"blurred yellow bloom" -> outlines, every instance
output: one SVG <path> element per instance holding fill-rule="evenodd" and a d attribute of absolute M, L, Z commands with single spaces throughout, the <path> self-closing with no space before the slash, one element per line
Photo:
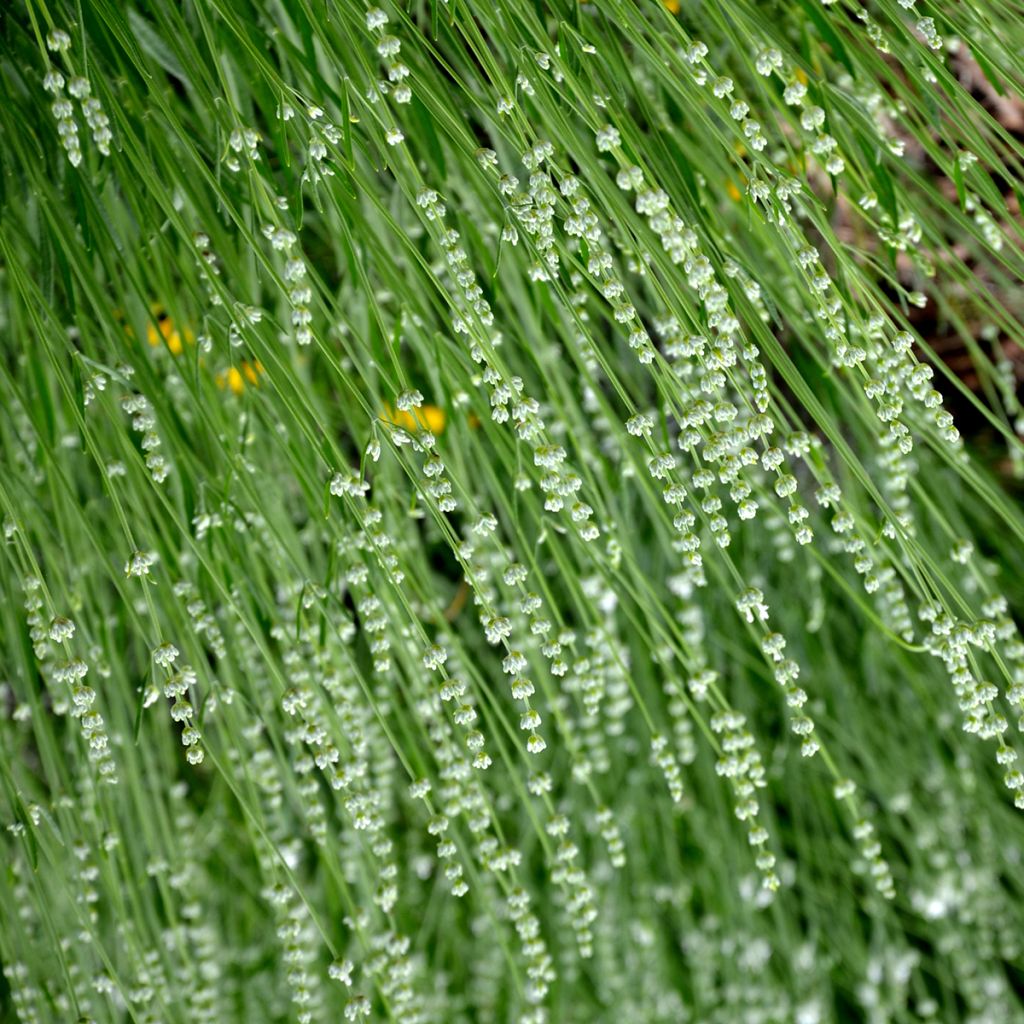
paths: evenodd
<path fill-rule="evenodd" d="M 662 0 L 663 7 L 670 13 L 674 15 L 679 13 L 681 6 L 680 0 Z M 580 4 L 586 4 L 592 2 L 592 0 L 580 0 Z"/>
<path fill-rule="evenodd" d="M 436 435 L 441 434 L 445 427 L 447 419 L 445 411 L 437 406 L 425 405 L 411 411 L 396 410 L 389 403 L 385 403 L 384 410 L 381 418 L 393 424 L 409 431 L 414 431 L 418 429 L 426 429 Z"/>
<path fill-rule="evenodd" d="M 738 187 L 733 181 L 730 180 L 726 182 L 726 189 L 729 196 L 734 202 L 739 202 L 742 197 L 742 193 Z"/>
<path fill-rule="evenodd" d="M 152 303 L 150 307 L 150 313 L 157 322 L 155 327 L 152 321 L 147 323 L 147 341 L 151 346 L 156 347 L 163 341 L 174 356 L 181 355 L 185 343 L 194 344 L 194 333 L 186 326 L 183 330 L 179 331 L 160 303 Z"/>
<path fill-rule="evenodd" d="M 179 356 L 184 350 L 184 346 L 195 344 L 194 332 L 187 326 L 179 330 L 160 302 L 153 302 L 149 308 L 152 319 L 146 326 L 146 337 L 150 346 L 156 347 L 163 343 L 174 356 Z M 228 389 L 237 396 L 245 392 L 246 385 L 258 387 L 265 370 L 261 362 L 255 359 L 251 361 L 243 359 L 240 363 L 216 374 L 215 381 L 220 390 Z M 135 337 L 135 332 L 126 321 L 123 311 L 116 308 L 114 315 L 123 326 L 128 337 Z M 205 360 L 199 359 L 200 367 Z"/>
<path fill-rule="evenodd" d="M 243 359 L 238 367 L 232 366 L 228 370 L 219 372 L 215 378 L 218 387 L 222 389 L 227 388 L 237 396 L 243 393 L 247 383 L 254 387 L 259 387 L 260 378 L 265 372 L 263 365 L 259 360 L 248 361 Z"/>

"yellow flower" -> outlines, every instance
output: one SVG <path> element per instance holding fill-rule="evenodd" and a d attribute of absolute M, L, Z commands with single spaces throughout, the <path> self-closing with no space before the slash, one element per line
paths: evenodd
<path fill-rule="evenodd" d="M 151 303 L 149 312 L 156 321 L 156 325 L 151 321 L 147 323 L 147 341 L 151 346 L 156 347 L 163 341 L 174 356 L 180 355 L 184 348 L 184 343 L 192 344 L 194 340 L 193 332 L 186 326 L 183 330 L 179 331 L 160 303 Z"/>
<path fill-rule="evenodd" d="M 232 366 L 228 370 L 219 372 L 215 378 L 218 387 L 223 390 L 226 386 L 236 396 L 243 394 L 247 382 L 254 387 L 258 387 L 260 382 L 260 376 L 266 373 L 262 364 L 259 360 L 248 361 L 242 360 L 239 367 Z"/>
<path fill-rule="evenodd" d="M 670 13 L 674 15 L 679 13 L 681 6 L 680 0 L 662 0 L 663 7 Z M 585 4 L 591 2 L 591 0 L 580 0 L 580 2 Z"/>
<path fill-rule="evenodd" d="M 162 342 L 175 357 L 181 355 L 186 344 L 191 345 L 196 341 L 193 331 L 187 326 L 179 330 L 160 302 L 150 303 L 149 311 L 152 319 L 147 323 L 146 336 L 149 346 L 158 347 Z M 265 371 L 261 361 L 242 359 L 240 363 L 216 374 L 215 381 L 220 390 L 228 389 L 236 396 L 243 394 L 247 384 L 257 388 Z M 135 332 L 126 321 L 123 311 L 116 308 L 114 315 L 123 326 L 128 337 L 135 337 Z M 204 359 L 199 359 L 200 366 L 204 365 Z"/>
<path fill-rule="evenodd" d="M 385 403 L 381 418 L 393 424 L 409 431 L 414 431 L 418 429 L 425 429 L 436 435 L 441 434 L 445 428 L 447 419 L 445 411 L 437 406 L 425 405 L 411 411 L 396 410 L 389 403 Z"/>
<path fill-rule="evenodd" d="M 726 183 L 726 189 L 729 196 L 734 202 L 738 202 L 742 199 L 742 194 L 740 190 L 734 182 L 729 179 Z"/>

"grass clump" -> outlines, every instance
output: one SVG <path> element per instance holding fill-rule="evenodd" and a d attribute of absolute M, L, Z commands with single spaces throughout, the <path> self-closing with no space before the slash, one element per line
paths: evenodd
<path fill-rule="evenodd" d="M 1022 417 L 1015 373 L 1021 345 L 1022 25 L 1014 4 L 817 0 L 688 4 L 611 0 L 349 2 L 24 0 L 0 24 L 0 490 L 1 814 L 0 1019 L 34 1021 L 758 1022 L 1023 1021 L 1020 731 L 1024 726 Z"/>

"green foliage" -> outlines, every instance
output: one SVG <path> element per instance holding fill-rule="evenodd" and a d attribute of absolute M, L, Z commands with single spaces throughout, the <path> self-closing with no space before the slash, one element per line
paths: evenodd
<path fill-rule="evenodd" d="M 1020 731 L 1024 726 L 1024 519 L 1016 499 L 1024 462 L 1014 360 L 1022 346 L 1022 10 L 1006 0 L 655 2 L 651 0 L 418 0 L 367 8 L 350 0 L 22 1 L 0 22 L 0 762 L 3 865 L 0 887 L 0 1017 L 6 1021 L 320 1021 L 790 1023 L 1024 1020 Z"/>

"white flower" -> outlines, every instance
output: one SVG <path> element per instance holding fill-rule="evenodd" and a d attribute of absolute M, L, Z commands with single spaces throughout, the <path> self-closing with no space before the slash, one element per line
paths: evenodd
<path fill-rule="evenodd" d="M 172 644 L 168 642 L 164 642 L 152 651 L 153 658 L 157 665 L 167 668 L 172 665 L 179 655 L 178 649 Z"/>
<path fill-rule="evenodd" d="M 155 554 L 151 552 L 135 551 L 126 563 L 124 570 L 125 574 L 130 577 L 141 577 L 149 574 L 150 569 L 156 560 Z"/>
<path fill-rule="evenodd" d="M 46 36 L 47 48 L 53 52 L 65 52 L 71 48 L 71 39 L 68 33 L 61 29 L 54 29 Z"/>
<path fill-rule="evenodd" d="M 614 127 L 610 125 L 606 125 L 597 131 L 595 138 L 599 152 L 609 152 L 617 148 L 621 145 L 621 137 L 619 131 Z"/>
<path fill-rule="evenodd" d="M 329 967 L 328 972 L 331 979 L 339 981 L 348 987 L 352 986 L 352 973 L 354 969 L 354 964 L 349 960 L 335 960 Z"/>
<path fill-rule="evenodd" d="M 60 643 L 71 639 L 75 632 L 75 626 L 73 622 L 66 618 L 58 616 L 52 619 L 49 628 L 49 635 L 51 640 L 55 642 Z"/>
<path fill-rule="evenodd" d="M 414 408 L 418 408 L 422 406 L 425 398 L 419 390 L 410 388 L 402 391 L 396 398 L 396 405 L 399 410 L 407 412 Z"/>

